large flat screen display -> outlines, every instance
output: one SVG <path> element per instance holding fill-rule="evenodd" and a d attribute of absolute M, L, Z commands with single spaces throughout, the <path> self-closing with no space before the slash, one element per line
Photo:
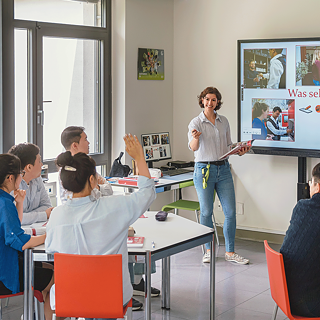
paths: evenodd
<path fill-rule="evenodd" d="M 320 38 L 309 38 L 305 39 L 242 40 L 238 40 L 238 137 L 239 141 L 254 139 L 253 152 L 258 153 L 298 156 L 320 157 L 320 143 L 319 139 L 320 127 Z"/>

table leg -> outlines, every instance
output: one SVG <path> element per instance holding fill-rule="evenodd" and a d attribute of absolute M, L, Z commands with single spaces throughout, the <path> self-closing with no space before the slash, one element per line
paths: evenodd
<path fill-rule="evenodd" d="M 24 252 L 24 309 L 23 313 L 24 317 L 25 320 L 33 320 L 33 301 L 34 297 L 33 288 L 33 254 L 32 249 L 25 249 Z"/>
<path fill-rule="evenodd" d="M 176 202 L 179 198 L 179 189 L 175 189 L 174 192 L 174 202 Z M 174 214 L 177 215 L 178 215 L 178 210 L 176 207 L 174 210 Z"/>
<path fill-rule="evenodd" d="M 211 252 L 210 257 L 210 320 L 214 320 L 215 318 L 215 254 L 216 256 L 215 249 L 215 235 L 213 235 L 213 239 L 210 244 L 210 248 Z"/>
<path fill-rule="evenodd" d="M 170 309 L 170 255 L 169 257 L 163 258 L 162 261 L 162 295 L 161 300 L 162 304 L 162 308 L 169 309 Z"/>
<path fill-rule="evenodd" d="M 145 319 L 147 320 L 151 320 L 151 253 L 150 251 L 146 251 L 145 264 Z"/>
<path fill-rule="evenodd" d="M 162 308 L 166 308 L 166 278 L 167 272 L 166 270 L 167 266 L 166 262 L 166 258 L 163 258 L 162 261 L 162 282 L 161 299 L 161 306 Z"/>

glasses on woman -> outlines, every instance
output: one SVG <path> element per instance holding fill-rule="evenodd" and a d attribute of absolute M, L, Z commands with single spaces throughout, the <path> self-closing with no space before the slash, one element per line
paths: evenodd
<path fill-rule="evenodd" d="M 23 178 L 24 177 L 26 172 L 24 171 L 26 170 L 22 170 L 21 169 L 20 174 L 22 177 Z"/>

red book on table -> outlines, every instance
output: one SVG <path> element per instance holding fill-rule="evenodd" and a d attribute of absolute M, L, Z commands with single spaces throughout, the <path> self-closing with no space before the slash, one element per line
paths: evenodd
<path fill-rule="evenodd" d="M 130 247 L 143 247 L 144 239 L 144 237 L 128 237 L 127 240 L 127 246 Z"/>

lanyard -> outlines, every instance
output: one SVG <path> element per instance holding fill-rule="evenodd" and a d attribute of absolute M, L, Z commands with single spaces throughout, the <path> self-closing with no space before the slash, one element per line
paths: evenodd
<path fill-rule="evenodd" d="M 202 177 L 203 183 L 203 189 L 206 189 L 207 187 L 207 183 L 209 176 L 209 172 L 210 164 L 207 164 L 206 168 L 202 168 L 202 175 L 203 179 Z"/>

